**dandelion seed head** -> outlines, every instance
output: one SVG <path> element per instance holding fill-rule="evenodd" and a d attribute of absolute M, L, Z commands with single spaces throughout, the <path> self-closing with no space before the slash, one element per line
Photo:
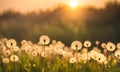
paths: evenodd
<path fill-rule="evenodd" d="M 98 45 L 99 45 L 100 42 L 99 41 L 95 41 L 95 44 Z"/>
<path fill-rule="evenodd" d="M 116 47 L 114 43 L 110 42 L 108 42 L 106 46 L 107 50 L 110 51 L 114 51 Z"/>
<path fill-rule="evenodd" d="M 11 55 L 10 59 L 12 62 L 16 62 L 19 61 L 19 57 L 16 55 Z"/>
<path fill-rule="evenodd" d="M 46 35 L 42 35 L 39 40 L 41 44 L 45 45 L 49 44 L 50 40 L 50 38 Z"/>
<path fill-rule="evenodd" d="M 38 55 L 36 51 L 32 51 L 31 53 L 33 57 L 36 57 Z"/>
<path fill-rule="evenodd" d="M 117 48 L 120 49 L 120 43 L 117 43 Z"/>
<path fill-rule="evenodd" d="M 82 47 L 82 43 L 79 41 L 73 41 L 71 45 L 71 48 L 74 50 L 80 50 Z"/>
<path fill-rule="evenodd" d="M 90 41 L 86 40 L 83 45 L 85 46 L 83 47 L 90 47 L 92 45 Z"/>
<path fill-rule="evenodd" d="M 11 52 L 10 50 L 5 50 L 4 53 L 5 58 L 6 57 L 10 56 Z"/>
<path fill-rule="evenodd" d="M 9 58 L 3 58 L 2 61 L 3 63 L 8 64 L 9 62 Z"/>
<path fill-rule="evenodd" d="M 106 43 L 102 43 L 101 46 L 102 48 L 106 48 L 107 43 L 106 45 Z"/>
<path fill-rule="evenodd" d="M 76 62 L 76 58 L 73 57 L 69 59 L 70 64 L 71 63 L 75 63 Z"/>
<path fill-rule="evenodd" d="M 15 39 L 9 39 L 7 42 L 7 46 L 8 48 L 12 48 L 17 45 L 17 43 Z"/>
<path fill-rule="evenodd" d="M 43 57 L 47 57 L 47 54 L 44 52 L 42 52 L 41 55 Z"/>
<path fill-rule="evenodd" d="M 97 56 L 97 60 L 99 63 L 103 63 L 106 59 L 106 57 L 102 54 L 98 54 Z"/>
<path fill-rule="evenodd" d="M 119 60 L 120 58 L 120 50 L 116 50 L 118 51 L 115 51 L 115 55 Z"/>

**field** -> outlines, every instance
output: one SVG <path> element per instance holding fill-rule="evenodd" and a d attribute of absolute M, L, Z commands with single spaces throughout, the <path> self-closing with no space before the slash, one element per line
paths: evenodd
<path fill-rule="evenodd" d="M 5 38 L 0 40 L 0 57 L 1 55 L 0 62 L 0 72 L 74 72 L 72 71 L 79 72 L 118 72 L 120 71 L 119 67 L 120 63 L 119 61 L 120 57 L 120 43 L 115 44 L 111 42 L 103 43 L 98 42 L 100 41 L 95 41 L 95 45 L 94 46 L 92 45 L 94 44 L 87 40 L 82 43 L 80 42 L 82 41 L 77 41 L 77 40 L 72 42 L 70 47 L 68 47 L 63 43 L 61 41 L 51 40 L 50 39 L 47 35 L 44 35 L 40 36 L 38 43 L 32 43 L 32 41 L 23 40 L 22 39 L 20 48 L 17 44 L 17 41 L 14 39 L 9 39 Z"/>

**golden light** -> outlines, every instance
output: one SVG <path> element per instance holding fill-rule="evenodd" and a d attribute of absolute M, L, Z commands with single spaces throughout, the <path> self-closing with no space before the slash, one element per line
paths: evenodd
<path fill-rule="evenodd" d="M 71 0 L 69 4 L 72 8 L 74 8 L 78 6 L 78 5 L 76 1 L 77 0 Z"/>

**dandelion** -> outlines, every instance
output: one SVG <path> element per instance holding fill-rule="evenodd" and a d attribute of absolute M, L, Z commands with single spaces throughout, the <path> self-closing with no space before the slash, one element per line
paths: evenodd
<path fill-rule="evenodd" d="M 117 43 L 117 48 L 120 49 L 120 43 Z"/>
<path fill-rule="evenodd" d="M 29 53 L 28 54 L 32 51 L 32 47 L 28 45 L 28 46 L 25 47 L 25 53 Z"/>
<path fill-rule="evenodd" d="M 5 58 L 6 57 L 10 56 L 11 53 L 10 50 L 5 50 L 4 53 Z"/>
<path fill-rule="evenodd" d="M 101 53 L 101 51 L 98 47 L 94 47 L 93 50 L 97 51 L 95 52 Z"/>
<path fill-rule="evenodd" d="M 73 41 L 71 45 L 71 48 L 74 50 L 80 50 L 82 47 L 82 43 L 79 41 Z"/>
<path fill-rule="evenodd" d="M 76 58 L 73 57 L 69 59 L 70 64 L 71 63 L 75 63 L 76 62 Z"/>
<path fill-rule="evenodd" d="M 49 44 L 50 40 L 50 38 L 46 35 L 42 35 L 39 40 L 41 44 L 45 45 Z"/>
<path fill-rule="evenodd" d="M 108 60 L 106 60 L 103 62 L 105 66 L 106 65 L 108 64 Z"/>
<path fill-rule="evenodd" d="M 52 40 L 52 44 L 55 45 L 57 43 L 56 40 Z"/>
<path fill-rule="evenodd" d="M 7 42 L 7 46 L 8 48 L 12 48 L 17 45 L 17 42 L 13 39 L 9 39 Z"/>
<path fill-rule="evenodd" d="M 82 54 L 87 53 L 88 53 L 88 49 L 87 48 L 83 48 L 82 50 Z"/>
<path fill-rule="evenodd" d="M 2 61 L 3 63 L 8 64 L 9 62 L 9 58 L 3 58 Z"/>
<path fill-rule="evenodd" d="M 84 46 L 86 47 L 90 47 L 91 46 L 91 42 L 87 40 L 87 41 L 84 42 Z"/>
<path fill-rule="evenodd" d="M 14 46 L 13 51 L 15 51 L 15 52 L 19 51 L 19 47 L 18 46 Z"/>
<path fill-rule="evenodd" d="M 106 45 L 106 43 L 102 43 L 101 46 L 102 48 L 106 48 L 107 43 Z"/>
<path fill-rule="evenodd" d="M 42 52 L 41 55 L 43 57 L 47 57 L 47 54 L 44 52 Z"/>
<path fill-rule="evenodd" d="M 106 59 L 106 57 L 102 54 L 98 54 L 97 56 L 97 60 L 99 63 L 103 63 Z"/>
<path fill-rule="evenodd" d="M 98 45 L 99 45 L 100 42 L 99 41 L 95 41 L 95 44 Z"/>
<path fill-rule="evenodd" d="M 85 62 L 89 60 L 90 60 L 89 52 L 88 55 L 86 52 L 85 54 L 81 54 L 81 59 Z"/>
<path fill-rule="evenodd" d="M 6 49 L 7 48 L 3 45 L 1 46 L 0 47 L 0 51 L 5 51 Z"/>
<path fill-rule="evenodd" d="M 116 48 L 114 43 L 110 42 L 108 42 L 106 46 L 107 50 L 110 51 L 114 51 L 115 49 Z"/>
<path fill-rule="evenodd" d="M 89 55 L 92 59 L 96 60 L 96 58 L 98 54 L 99 53 L 94 50 L 91 50 L 89 54 Z"/>
<path fill-rule="evenodd" d="M 10 60 L 13 62 L 17 62 L 19 59 L 20 58 L 16 55 L 11 55 Z"/>
<path fill-rule="evenodd" d="M 22 40 L 21 43 L 21 45 L 27 45 L 28 44 L 26 40 Z"/>
<path fill-rule="evenodd" d="M 37 52 L 36 51 L 32 51 L 32 56 L 35 56 L 33 57 L 37 56 Z"/>
<path fill-rule="evenodd" d="M 120 50 L 116 50 L 118 51 L 115 51 L 115 55 L 119 60 L 120 58 Z"/>

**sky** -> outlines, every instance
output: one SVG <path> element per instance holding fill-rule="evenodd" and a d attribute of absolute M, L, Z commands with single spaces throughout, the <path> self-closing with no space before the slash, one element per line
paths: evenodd
<path fill-rule="evenodd" d="M 11 9 L 16 10 L 14 11 L 24 12 L 22 13 L 27 12 L 35 11 L 39 9 L 44 10 L 55 7 L 56 6 L 59 4 L 67 4 L 65 5 L 69 4 L 70 0 L 0 0 L 0 13 L 6 10 Z M 80 6 L 92 5 L 93 7 L 93 5 L 97 7 L 102 7 L 106 1 L 111 1 L 109 0 L 75 0 L 78 4 Z"/>

